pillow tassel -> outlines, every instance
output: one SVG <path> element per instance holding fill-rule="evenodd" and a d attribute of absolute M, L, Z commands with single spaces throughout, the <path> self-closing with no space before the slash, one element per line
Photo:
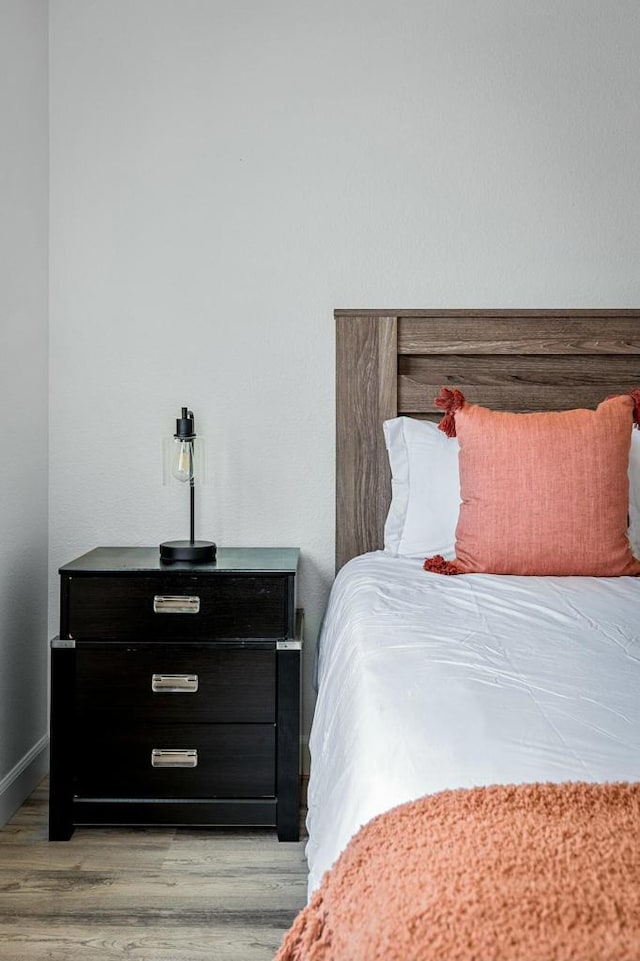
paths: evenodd
<path fill-rule="evenodd" d="M 629 392 L 634 403 L 633 416 L 633 426 L 638 429 L 640 429 L 640 388 L 636 388 Z"/>
<path fill-rule="evenodd" d="M 445 412 L 438 427 L 445 433 L 447 437 L 452 438 L 456 436 L 455 417 L 455 412 L 461 408 L 465 402 L 464 396 L 460 390 L 456 388 L 452 390 L 443 386 L 440 390 L 440 394 L 433 400 L 436 407 Z"/>
<path fill-rule="evenodd" d="M 435 573 L 447 575 L 456 575 L 461 573 L 460 571 L 454 562 L 446 561 L 442 555 L 436 555 L 432 557 L 425 559 L 423 566 L 424 570 Z"/>

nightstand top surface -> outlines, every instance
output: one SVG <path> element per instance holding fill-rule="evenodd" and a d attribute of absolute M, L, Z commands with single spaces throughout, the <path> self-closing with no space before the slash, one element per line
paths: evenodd
<path fill-rule="evenodd" d="M 167 573 L 230 572 L 296 573 L 300 550 L 296 548 L 246 548 L 218 547 L 216 562 L 194 563 L 187 562 L 165 563 L 161 561 L 158 547 L 111 547 L 98 547 L 62 566 L 58 573 L 154 572 L 159 571 Z"/>

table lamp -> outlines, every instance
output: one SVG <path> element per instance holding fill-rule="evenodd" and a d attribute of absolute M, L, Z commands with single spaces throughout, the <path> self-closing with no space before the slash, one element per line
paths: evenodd
<path fill-rule="evenodd" d="M 169 563 L 183 561 L 202 563 L 214 561 L 216 557 L 216 543 L 195 539 L 195 477 L 200 465 L 196 444 L 194 412 L 183 406 L 180 417 L 176 420 L 176 432 L 165 448 L 165 472 L 183 484 L 188 484 L 190 493 L 190 539 L 162 542 L 159 547 L 161 561 Z"/>

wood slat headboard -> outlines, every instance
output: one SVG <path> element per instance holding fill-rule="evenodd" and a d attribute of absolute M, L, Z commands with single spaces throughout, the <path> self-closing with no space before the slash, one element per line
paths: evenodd
<path fill-rule="evenodd" d="M 442 385 L 461 387 L 468 400 L 494 409 L 526 412 L 594 407 L 608 394 L 625 392 L 640 384 L 640 310 L 600 310 L 336 310 L 336 570 L 353 556 L 383 547 L 383 530 L 391 493 L 390 475 L 381 422 L 400 415 L 436 419 L 440 416 L 433 402 Z"/>

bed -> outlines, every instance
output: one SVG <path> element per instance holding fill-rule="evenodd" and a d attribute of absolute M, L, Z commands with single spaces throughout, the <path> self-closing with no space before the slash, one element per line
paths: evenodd
<path fill-rule="evenodd" d="M 393 553 L 387 543 L 392 485 L 385 420 L 435 421 L 441 416 L 434 399 L 442 385 L 461 387 L 472 401 L 500 411 L 532 412 L 596 407 L 606 395 L 626 393 L 640 383 L 640 311 L 336 311 L 337 419 L 336 577 L 320 637 L 317 665 L 318 696 L 310 740 L 311 762 L 307 822 L 310 902 L 284 941 L 281 959 L 398 959 L 639 958 L 640 952 L 640 581 L 637 577 L 521 576 L 478 573 L 447 578 L 425 571 L 419 552 Z"/>

